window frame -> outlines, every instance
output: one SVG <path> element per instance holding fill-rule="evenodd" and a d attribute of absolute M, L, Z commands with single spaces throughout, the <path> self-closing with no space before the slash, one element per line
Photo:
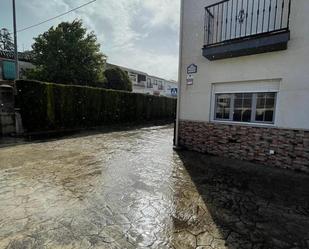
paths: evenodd
<path fill-rule="evenodd" d="M 215 93 L 215 101 L 214 110 L 214 114 L 213 116 L 214 120 L 218 121 L 233 122 L 235 122 L 230 118 L 233 116 L 234 104 L 234 95 L 229 93 Z M 229 119 L 217 118 L 217 103 L 218 95 L 224 95 L 224 94 L 226 95 L 230 95 L 230 104 Z"/>
<path fill-rule="evenodd" d="M 279 96 L 279 92 L 275 91 L 264 91 L 254 92 L 256 91 L 249 92 L 245 92 L 247 91 L 241 92 L 242 91 L 238 92 L 214 92 L 213 94 L 214 98 L 214 102 L 212 106 L 213 106 L 211 112 L 213 113 L 212 116 L 212 120 L 216 122 L 233 123 L 242 124 L 246 124 L 253 125 L 251 124 L 264 125 L 270 125 L 274 126 L 276 121 L 277 108 L 277 104 Z M 273 120 L 272 122 L 264 121 L 258 121 L 256 120 L 257 100 L 257 95 L 262 93 L 263 94 L 271 93 L 275 95 L 274 98 L 273 116 Z M 235 109 L 234 105 L 235 103 L 235 95 L 238 94 L 252 94 L 251 113 L 251 122 L 234 121 L 233 118 L 234 113 Z M 231 103 L 230 106 L 229 119 L 217 118 L 217 101 L 218 95 L 224 95 L 222 94 L 230 95 L 230 99 Z"/>

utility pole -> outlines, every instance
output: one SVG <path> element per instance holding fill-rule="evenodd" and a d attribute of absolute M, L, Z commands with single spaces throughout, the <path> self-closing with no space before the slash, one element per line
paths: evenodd
<path fill-rule="evenodd" d="M 13 12 L 13 18 L 14 34 L 14 54 L 15 64 L 15 68 L 16 80 L 20 79 L 19 78 L 19 73 L 18 56 L 18 51 L 17 36 L 16 19 L 16 13 L 15 0 L 12 0 Z"/>

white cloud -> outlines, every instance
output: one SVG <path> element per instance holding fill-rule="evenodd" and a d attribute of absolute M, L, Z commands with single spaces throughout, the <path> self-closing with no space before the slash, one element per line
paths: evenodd
<path fill-rule="evenodd" d="M 56 25 L 59 21 L 70 20 L 77 18 L 82 18 L 87 27 L 95 32 L 99 41 L 102 45 L 102 50 L 108 57 L 111 62 L 117 64 L 142 70 L 150 74 L 154 74 L 162 77 L 177 79 L 178 55 L 178 40 L 179 18 L 179 10 L 180 0 L 97 0 L 96 2 L 87 6 L 56 21 L 52 22 L 49 26 Z M 33 22 L 40 21 L 63 12 L 87 2 L 87 0 L 51 0 L 47 1 L 37 0 L 30 0 L 22 6 L 28 9 L 34 15 L 28 18 L 32 18 Z"/>
<path fill-rule="evenodd" d="M 142 0 L 141 3 L 144 7 L 150 11 L 152 11 L 154 16 L 150 23 L 153 26 L 161 26 L 168 25 L 172 28 L 176 30 L 180 29 L 179 28 L 179 22 L 180 16 L 179 18 L 180 8 L 180 1 L 178 0 L 148 0 L 144 1 Z"/>
<path fill-rule="evenodd" d="M 178 64 L 178 60 L 177 56 L 166 54 L 159 55 L 153 51 L 148 51 L 142 50 L 138 48 L 134 48 L 133 50 L 129 50 L 119 54 L 115 54 L 109 61 L 114 64 L 118 64 L 121 66 L 130 67 L 142 71 L 146 72 L 151 75 L 159 76 L 168 79 L 177 79 Z"/>
<path fill-rule="evenodd" d="M 67 4 L 65 0 L 51 0 L 47 1 L 37 0 L 33 0 L 29 1 L 21 1 L 20 3 L 22 7 L 31 11 L 29 12 L 34 14 L 27 19 L 29 19 L 34 23 L 41 21 L 54 16 L 58 14 L 66 11 L 69 9 L 69 5 Z M 21 13 L 22 15 L 22 11 L 18 11 Z"/>

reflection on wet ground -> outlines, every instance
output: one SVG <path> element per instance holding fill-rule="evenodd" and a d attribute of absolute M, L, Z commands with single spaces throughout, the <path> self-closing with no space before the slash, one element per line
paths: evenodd
<path fill-rule="evenodd" d="M 27 143 L 0 149 L 0 248 L 18 249 L 39 248 L 194 248 L 202 249 L 233 248 L 267 249 L 272 248 L 309 248 L 309 176 L 262 167 L 241 162 L 202 155 L 191 152 L 173 152 L 172 147 L 173 129 L 169 126 L 160 126 L 128 131 L 93 134 L 40 143 Z"/>

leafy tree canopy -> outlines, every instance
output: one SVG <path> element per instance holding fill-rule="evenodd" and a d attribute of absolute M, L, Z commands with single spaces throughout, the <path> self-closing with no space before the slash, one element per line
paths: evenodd
<path fill-rule="evenodd" d="M 81 20 L 75 20 L 72 22 L 62 22 L 56 27 L 52 27 L 46 32 L 33 39 L 36 41 L 32 46 L 33 52 L 33 62 L 36 66 L 36 68 L 28 71 L 26 74 L 27 78 L 65 84 L 88 85 L 98 84 L 98 82 L 104 82 L 104 77 L 103 72 L 106 59 L 106 56 L 100 52 L 100 45 L 97 41 L 97 37 L 93 32 L 87 33 L 87 29 L 83 27 L 83 24 Z"/>
<path fill-rule="evenodd" d="M 106 69 L 104 73 L 104 74 L 107 80 L 106 87 L 110 89 L 119 90 L 129 91 L 132 92 L 132 83 L 129 77 L 126 72 L 125 72 L 118 67 L 112 67 L 114 68 Z"/>
<path fill-rule="evenodd" d="M 10 51 L 14 51 L 14 45 L 12 37 L 10 33 L 6 28 L 2 28 L 1 30 L 0 28 L 0 50 Z"/>

